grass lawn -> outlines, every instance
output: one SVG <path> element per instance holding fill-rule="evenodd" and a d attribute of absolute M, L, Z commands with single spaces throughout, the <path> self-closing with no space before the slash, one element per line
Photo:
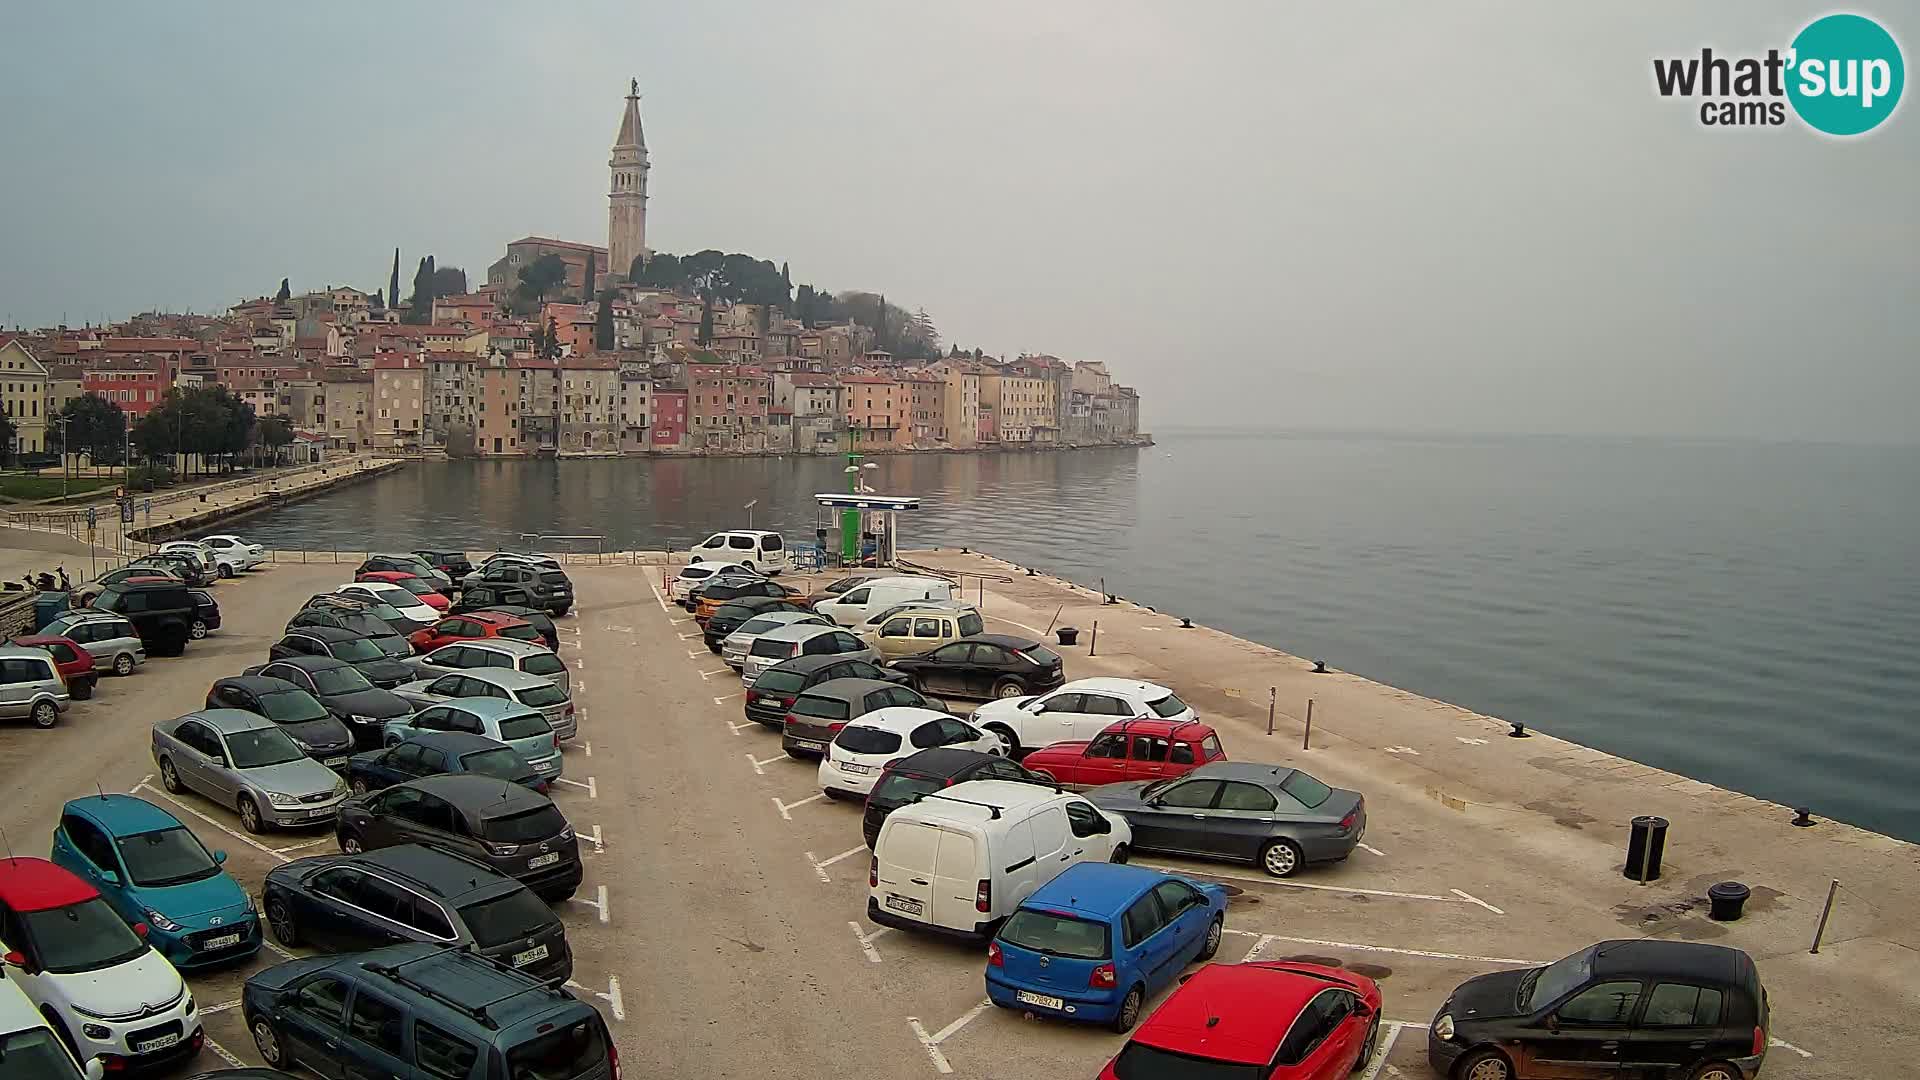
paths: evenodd
<path fill-rule="evenodd" d="M 49 476 L 36 473 L 0 473 L 0 498 L 27 501 L 60 497 L 63 492 L 63 478 L 57 475 Z M 101 477 L 75 476 L 66 479 L 64 490 L 77 494 L 103 489 L 111 489 L 121 481 L 116 475 Z"/>

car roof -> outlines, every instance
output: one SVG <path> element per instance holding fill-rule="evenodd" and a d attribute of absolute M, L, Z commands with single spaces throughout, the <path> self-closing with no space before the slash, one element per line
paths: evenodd
<path fill-rule="evenodd" d="M 273 721 L 252 712 L 230 708 L 201 709 L 178 717 L 174 724 L 190 718 L 199 719 L 224 735 L 258 729 L 277 727 Z"/>
<path fill-rule="evenodd" d="M 724 530 L 717 535 L 736 536 L 748 536 L 757 537 L 780 536 L 779 532 L 760 530 L 739 530 Z"/>
<path fill-rule="evenodd" d="M 502 628 L 526 624 L 526 620 L 499 612 L 485 610 L 469 612 L 457 617 L 465 618 Z"/>
<path fill-rule="evenodd" d="M 831 664 L 843 661 L 849 657 L 838 654 L 809 654 L 784 660 L 766 670 L 779 670 L 804 674 L 811 674 Z"/>
<path fill-rule="evenodd" d="M 891 764 L 891 771 L 898 773 L 904 771 L 931 778 L 942 778 L 954 776 L 970 768 L 976 767 L 1000 758 L 982 752 L 948 747 L 938 747 L 921 750 Z"/>
<path fill-rule="evenodd" d="M 539 715 L 539 710 L 513 700 L 488 696 L 482 697 L 477 696 L 450 699 L 440 704 L 449 705 L 457 704 L 459 708 L 481 718 L 498 720 L 506 717 L 527 714 Z M 539 676 L 526 676 L 523 672 L 514 674 L 533 680 L 524 686 L 537 685 L 548 685 L 548 680 Z M 470 676 L 478 673 L 474 670 L 460 672 Z"/>
<path fill-rule="evenodd" d="M 416 578 L 420 576 L 409 571 L 383 570 L 362 571 L 356 576 L 372 580 L 352 582 L 357 584 L 391 583 L 399 580 Z"/>
<path fill-rule="evenodd" d="M 254 675 L 227 676 L 216 680 L 215 686 L 229 686 L 241 689 L 258 695 L 300 689 L 296 684 L 276 677 Z"/>
<path fill-rule="evenodd" d="M 1071 866 L 1031 894 L 1020 906 L 1024 908 L 1040 908 L 1066 911 L 1102 919 L 1116 917 L 1142 895 L 1170 876 L 1146 867 L 1102 862 L 1083 862 Z"/>
<path fill-rule="evenodd" d="M 891 688 L 894 684 L 886 681 L 860 678 L 843 677 L 831 679 L 807 688 L 801 694 L 808 696 L 835 697 L 849 699 L 862 696 L 876 689 Z M 843 659 L 849 658 L 843 654 L 838 658 Z"/>
<path fill-rule="evenodd" d="M 905 809 L 915 812 L 917 816 L 982 823 L 994 819 L 993 808 L 1005 811 L 1021 808 L 1059 798 L 1062 793 L 1055 788 L 1015 781 L 984 779 L 966 781 L 922 797 Z"/>
<path fill-rule="evenodd" d="M 1193 720 L 1169 720 L 1156 717 L 1122 719 L 1108 725 L 1100 734 L 1119 733 L 1190 739 L 1201 739 L 1214 731 L 1209 725 Z M 1262 767 L 1254 763 L 1255 771 L 1264 771 Z M 1294 771 L 1282 767 L 1285 774 Z M 1276 767 L 1266 766 L 1266 771 Z M 1269 772 L 1267 779 L 1274 779 Z"/>
<path fill-rule="evenodd" d="M 536 626 L 542 621 L 551 622 L 551 617 L 545 612 L 537 609 L 516 605 L 496 605 L 491 607 L 477 610 L 512 615 Z M 521 642 L 516 639 L 490 638 L 480 640 L 489 645 L 511 644 L 516 646 L 537 647 L 533 643 Z M 519 585 L 503 587 L 505 588 L 520 589 Z"/>
<path fill-rule="evenodd" d="M 1061 689 L 1068 691 L 1093 691 L 1137 695 L 1149 700 L 1156 700 L 1173 692 L 1168 688 L 1144 681 L 1109 677 L 1091 677 L 1074 680 L 1065 684 Z"/>
<path fill-rule="evenodd" d="M 524 1022 L 562 1012 L 576 1014 L 583 1020 L 595 1010 L 562 990 L 547 987 L 531 977 L 466 951 L 425 942 L 413 942 L 334 957 L 328 968 L 356 968 L 381 981 L 382 991 L 431 1004 L 422 1014 L 437 1023 L 439 1014 L 461 1015 L 461 1010 L 485 1010 L 485 1028 L 501 1032 Z M 436 996 L 459 1004 L 458 1010 L 415 990 L 412 986 L 430 986 Z M 395 967 L 410 986 L 397 984 L 385 972 Z M 468 1030 L 475 1020 L 462 1017 L 460 1030 Z"/>
<path fill-rule="evenodd" d="M 11 857 L 0 861 L 0 903 L 17 912 L 39 911 L 63 907 L 97 897 L 99 892 L 75 874 L 44 859 L 32 857 Z"/>
<path fill-rule="evenodd" d="M 1291 767 L 1266 763 L 1222 760 L 1208 763 L 1186 773 L 1187 777 L 1243 780 L 1265 785 L 1276 785 L 1282 783 L 1298 770 Z"/>
<path fill-rule="evenodd" d="M 350 859 L 407 879 L 446 899 L 458 899 L 475 892 L 512 891 L 516 883 L 489 867 L 464 857 L 420 844 L 402 844 L 363 851 Z"/>
<path fill-rule="evenodd" d="M 359 640 L 362 636 L 353 631 L 339 627 L 320 625 L 296 626 L 284 632 L 288 636 L 297 634 L 314 637 L 324 641 L 336 641 Z"/>
<path fill-rule="evenodd" d="M 147 801 L 131 795 L 115 793 L 107 793 L 70 800 L 62 810 L 86 816 L 116 835 L 128 835 L 180 827 L 182 823 L 170 813 Z"/>
<path fill-rule="evenodd" d="M 1136 1033 L 1134 1041 L 1180 1053 L 1203 1055 L 1212 1059 L 1264 1065 L 1270 1062 L 1304 1006 L 1322 991 L 1336 986 L 1360 993 L 1363 985 L 1329 969 L 1307 964 L 1256 961 L 1233 964 L 1210 963 L 1200 969 L 1160 1005 Z"/>
<path fill-rule="evenodd" d="M 497 740 L 481 734 L 464 732 L 419 731 L 406 738 L 403 743 L 415 743 L 441 750 L 460 756 L 479 750 L 503 748 L 504 744 Z"/>
<path fill-rule="evenodd" d="M 288 665 L 307 672 L 353 666 L 346 661 L 331 657 L 309 656 L 291 656 L 270 661 L 269 663 Z M 296 630 L 308 629 L 303 627 Z"/>
<path fill-rule="evenodd" d="M 127 622 L 126 617 L 118 613 L 90 608 L 79 608 L 70 610 L 54 621 L 72 623 L 94 621 L 110 621 Z"/>
<path fill-rule="evenodd" d="M 848 726 L 862 726 L 876 728 L 904 735 L 931 721 L 953 718 L 948 714 L 927 708 L 912 706 L 887 706 L 862 715 L 850 722 Z"/>
<path fill-rule="evenodd" d="M 76 644 L 64 636 L 53 634 L 31 634 L 17 636 L 10 640 L 12 644 L 23 647 L 31 647 L 40 652 L 44 646 L 60 643 L 72 646 Z"/>
<path fill-rule="evenodd" d="M 46 650 L 34 647 L 15 645 L 0 645 L 0 658 L 11 659 L 29 659 L 41 661 L 47 661 L 51 658 Z"/>
<path fill-rule="evenodd" d="M 539 653 L 552 652 L 542 644 L 503 637 L 491 637 L 450 642 L 441 648 L 449 648 L 457 646 L 481 649 L 518 657 Z"/>
<path fill-rule="evenodd" d="M 1734 948 L 1693 942 L 1647 939 L 1624 939 L 1601 942 L 1592 947 L 1592 971 L 1596 977 L 1617 975 L 1628 976 L 1671 977 L 1737 985 L 1744 981 L 1744 972 L 1752 963 L 1744 952 Z"/>
<path fill-rule="evenodd" d="M 778 620 L 779 624 L 783 626 L 800 623 L 804 620 L 815 620 L 811 625 L 825 625 L 819 622 L 823 617 L 811 612 L 796 610 L 789 608 L 775 608 L 777 609 L 755 612 L 754 619 L 765 618 Z"/>
<path fill-rule="evenodd" d="M 552 685 L 546 676 L 535 675 L 515 669 L 486 667 L 464 669 L 456 673 L 514 691 Z"/>
<path fill-rule="evenodd" d="M 796 623 L 778 627 L 761 635 L 761 640 L 786 641 L 802 642 L 833 631 L 847 632 L 844 628 L 834 625 L 827 625 L 819 623 Z"/>
<path fill-rule="evenodd" d="M 482 816 L 490 817 L 552 805 L 550 800 L 515 782 L 471 773 L 455 773 L 429 776 L 408 781 L 407 785 L 440 797 L 455 804 L 475 808 L 496 809 L 497 813 Z"/>
<path fill-rule="evenodd" d="M 1024 651 L 1042 643 L 1035 639 L 1001 634 L 976 634 L 957 639 L 960 642 L 980 643 L 996 645 L 1015 651 Z"/>

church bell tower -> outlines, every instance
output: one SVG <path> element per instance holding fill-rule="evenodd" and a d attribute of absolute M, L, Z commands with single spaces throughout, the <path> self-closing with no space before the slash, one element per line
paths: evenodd
<path fill-rule="evenodd" d="M 626 279 L 634 259 L 647 253 L 646 240 L 647 179 L 650 166 L 642 128 L 637 80 L 632 80 L 610 159 L 609 222 L 609 273 L 613 278 Z"/>

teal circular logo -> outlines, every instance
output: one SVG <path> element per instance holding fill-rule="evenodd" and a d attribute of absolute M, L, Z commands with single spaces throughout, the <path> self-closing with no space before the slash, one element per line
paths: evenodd
<path fill-rule="evenodd" d="M 1904 65 L 1899 46 L 1890 33 L 1873 20 L 1854 14 L 1834 14 L 1818 19 L 1801 30 L 1792 43 L 1792 67 L 1786 93 L 1797 115 L 1812 128 L 1830 135 L 1849 136 L 1868 132 L 1888 118 L 1897 107 L 1904 85 Z"/>

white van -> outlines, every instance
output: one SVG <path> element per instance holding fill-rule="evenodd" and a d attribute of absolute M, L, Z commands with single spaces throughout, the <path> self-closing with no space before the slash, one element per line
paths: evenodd
<path fill-rule="evenodd" d="M 971 780 L 927 795 L 887 816 L 876 839 L 870 872 L 869 920 L 901 930 L 923 930 L 977 940 L 986 939 L 1021 902 L 1063 870 L 1079 862 L 1124 859 L 1132 835 L 1125 819 L 1104 814 L 1085 798 L 1045 786 L 1002 780 Z"/>
<path fill-rule="evenodd" d="M 774 576 L 789 568 L 788 554 L 781 533 L 762 531 L 728 531 L 713 535 L 690 550 L 690 562 L 735 562 L 754 572 Z"/>
<path fill-rule="evenodd" d="M 849 589 L 837 597 L 821 600 L 814 605 L 814 610 L 844 627 L 856 627 L 883 610 L 914 601 L 947 601 L 955 598 L 955 585 L 945 579 L 920 576 L 879 577 Z"/>
<path fill-rule="evenodd" d="M 0 1078 L 7 1080 L 80 1080 L 83 1074 L 62 1041 L 21 990 L 0 977 Z M 84 1075 L 88 1080 L 98 1080 L 105 1075 L 105 1064 L 97 1056 L 87 1063 Z"/>

